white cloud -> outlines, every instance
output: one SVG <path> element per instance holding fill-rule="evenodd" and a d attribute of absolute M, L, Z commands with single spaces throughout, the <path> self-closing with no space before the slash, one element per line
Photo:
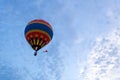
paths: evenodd
<path fill-rule="evenodd" d="M 105 16 L 107 21 L 110 26 L 114 26 L 112 27 L 115 28 L 115 26 L 120 26 L 120 22 L 119 24 L 120 18 L 120 10 L 119 6 L 116 5 L 118 4 L 114 4 L 114 6 L 112 5 L 108 6 L 105 10 Z"/>
<path fill-rule="evenodd" d="M 120 62 L 120 29 L 117 29 L 115 30 L 111 33 L 102 38 L 102 37 L 97 38 L 96 42 L 91 51 L 88 57 L 88 59 L 87 64 L 88 64 L 86 72 L 86 80 L 119 80 L 120 78 L 120 64 L 119 66 Z"/>

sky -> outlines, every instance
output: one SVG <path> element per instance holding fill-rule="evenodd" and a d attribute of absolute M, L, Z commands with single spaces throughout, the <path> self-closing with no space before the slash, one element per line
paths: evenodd
<path fill-rule="evenodd" d="M 0 80 L 120 80 L 120 42 L 120 0 L 0 0 L 0 46 Z M 25 38 L 24 34 L 24 30 L 28 22 L 35 19 L 42 19 L 48 22 L 52 25 L 53 29 L 53 33 L 54 33 L 52 41 L 45 47 L 38 51 L 38 56 L 33 56 L 34 50 L 30 47 Z M 47 49 L 49 53 L 44 53 L 42 52 Z"/>

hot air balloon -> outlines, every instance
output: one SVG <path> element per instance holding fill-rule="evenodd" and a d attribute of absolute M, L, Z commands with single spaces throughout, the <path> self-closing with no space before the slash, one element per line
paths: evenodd
<path fill-rule="evenodd" d="M 24 32 L 25 33 L 25 37 L 27 41 L 33 49 L 34 50 L 35 50 L 34 56 L 38 55 L 37 54 L 37 51 L 44 47 L 46 45 L 52 40 L 53 36 L 53 30 L 51 25 L 47 22 L 43 20 L 36 19 L 31 21 L 27 24 L 27 25 Z"/>

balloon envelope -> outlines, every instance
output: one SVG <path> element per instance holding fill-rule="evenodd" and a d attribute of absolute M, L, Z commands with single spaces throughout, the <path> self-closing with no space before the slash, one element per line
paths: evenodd
<path fill-rule="evenodd" d="M 47 22 L 43 20 L 41 20 L 35 19 L 37 20 L 33 20 L 28 23 L 25 29 L 25 33 L 24 31 L 25 35 L 25 37 L 28 42 L 35 51 L 37 51 L 46 45 L 52 40 L 53 34 L 53 30 L 51 25 Z"/>

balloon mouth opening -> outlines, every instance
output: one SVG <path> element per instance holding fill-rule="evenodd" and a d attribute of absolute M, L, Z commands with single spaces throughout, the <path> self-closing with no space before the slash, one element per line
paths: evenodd
<path fill-rule="evenodd" d="M 38 47 L 35 47 L 35 51 L 39 50 L 38 49 Z"/>
<path fill-rule="evenodd" d="M 33 50 L 37 51 L 42 48 L 41 46 L 37 45 L 32 45 Z"/>

